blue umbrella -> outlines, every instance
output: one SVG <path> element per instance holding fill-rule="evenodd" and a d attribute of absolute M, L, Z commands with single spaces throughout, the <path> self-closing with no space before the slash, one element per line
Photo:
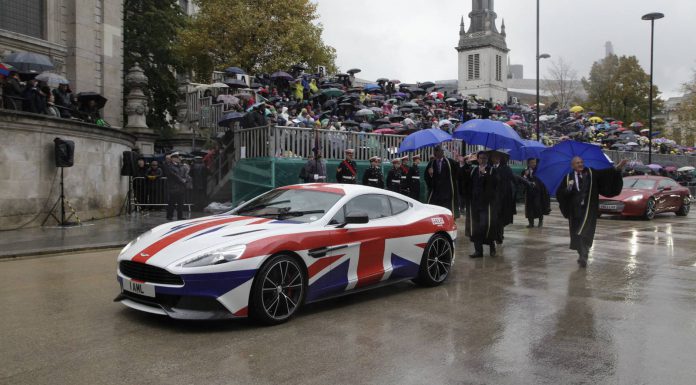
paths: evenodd
<path fill-rule="evenodd" d="M 369 91 L 377 89 L 381 89 L 381 87 L 379 85 L 375 84 L 367 84 L 364 86 L 364 90 L 367 91 Z"/>
<path fill-rule="evenodd" d="M 225 127 L 226 127 L 231 123 L 237 121 L 241 121 L 244 117 L 246 115 L 245 113 L 235 112 L 229 112 L 224 115 L 220 121 L 218 121 L 218 126 Z"/>
<path fill-rule="evenodd" d="M 481 145 L 493 150 L 504 149 L 513 150 L 521 148 L 523 145 L 522 140 L 514 129 L 508 125 L 499 121 L 484 119 L 474 119 L 466 122 L 459 126 L 453 134 L 454 138 L 463 139 L 467 144 Z"/>
<path fill-rule="evenodd" d="M 10 64 L 16 68 L 17 72 L 24 73 L 28 73 L 35 72 L 39 73 L 45 71 L 51 70 L 55 67 L 48 56 L 41 54 L 26 52 L 16 52 L 5 56 L 3 61 L 8 64 Z"/>
<path fill-rule="evenodd" d="M 421 148 L 433 146 L 437 145 L 443 142 L 452 141 L 452 136 L 440 129 L 432 128 L 431 129 L 419 130 L 407 136 L 402 142 L 399 148 L 399 152 L 415 151 Z"/>
<path fill-rule="evenodd" d="M 551 195 L 555 195 L 556 191 L 564 176 L 572 171 L 571 166 L 571 160 L 576 156 L 583 158 L 585 166 L 596 169 L 604 169 L 612 167 L 612 163 L 603 152 L 599 146 L 585 143 L 567 140 L 558 144 L 541 152 L 539 165 L 536 175 L 545 185 Z"/>
<path fill-rule="evenodd" d="M 547 148 L 543 144 L 537 141 L 531 140 L 526 140 L 522 139 L 523 146 L 518 149 L 514 149 L 509 152 L 511 159 L 516 160 L 526 160 L 530 158 L 539 158 L 542 151 L 543 151 Z"/>
<path fill-rule="evenodd" d="M 238 67 L 229 67 L 225 69 L 224 72 L 231 75 L 241 74 L 245 74 L 245 71 L 242 69 Z"/>

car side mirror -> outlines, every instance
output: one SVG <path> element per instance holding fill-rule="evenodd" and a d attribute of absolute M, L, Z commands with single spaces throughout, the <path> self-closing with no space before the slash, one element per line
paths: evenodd
<path fill-rule="evenodd" d="M 363 212 L 351 212 L 346 215 L 344 223 L 338 226 L 340 228 L 344 227 L 349 224 L 365 224 L 369 222 L 369 217 L 367 213 Z"/>

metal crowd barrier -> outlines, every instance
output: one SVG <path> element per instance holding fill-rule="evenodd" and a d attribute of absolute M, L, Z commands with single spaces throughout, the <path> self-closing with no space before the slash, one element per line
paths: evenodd
<path fill-rule="evenodd" d="M 168 199 L 167 177 L 161 177 L 152 178 L 148 177 L 132 177 L 130 182 L 132 195 L 132 206 L 136 208 L 136 211 L 141 211 L 144 209 L 166 208 Z M 187 189 L 185 194 L 184 203 L 189 218 L 190 218 L 193 204 L 192 190 Z"/>

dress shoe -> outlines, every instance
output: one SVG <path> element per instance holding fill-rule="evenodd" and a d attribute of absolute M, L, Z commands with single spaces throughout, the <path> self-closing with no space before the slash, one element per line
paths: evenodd
<path fill-rule="evenodd" d="M 527 228 L 534 228 L 535 227 L 533 223 L 531 223 L 527 226 L 525 227 Z"/>
<path fill-rule="evenodd" d="M 587 260 L 583 259 L 578 259 L 577 261 L 580 267 L 585 268 L 586 268 L 587 264 Z"/>
<path fill-rule="evenodd" d="M 496 250 L 495 248 L 491 248 L 490 252 L 490 256 L 493 257 L 497 256 L 496 255 Z"/>
<path fill-rule="evenodd" d="M 540 220 L 538 224 L 539 229 L 540 228 L 543 227 L 543 220 Z"/>
<path fill-rule="evenodd" d="M 481 253 L 475 253 L 468 256 L 471 258 L 482 258 L 483 256 L 483 254 Z"/>

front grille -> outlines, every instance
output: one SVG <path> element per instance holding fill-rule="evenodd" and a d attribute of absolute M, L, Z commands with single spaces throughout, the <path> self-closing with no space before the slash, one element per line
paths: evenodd
<path fill-rule="evenodd" d="M 125 276 L 137 280 L 153 283 L 176 285 L 183 285 L 183 281 L 181 277 L 171 273 L 164 269 L 142 263 L 130 261 L 121 261 L 119 267 L 120 271 Z"/>
<path fill-rule="evenodd" d="M 222 312 L 229 312 L 225 307 L 214 298 L 210 297 L 192 296 L 183 296 L 157 293 L 154 298 L 133 293 L 126 291 L 122 291 L 122 297 L 127 298 L 136 302 L 150 306 L 157 307 L 161 305 L 168 309 L 175 309 L 199 311 Z"/>

